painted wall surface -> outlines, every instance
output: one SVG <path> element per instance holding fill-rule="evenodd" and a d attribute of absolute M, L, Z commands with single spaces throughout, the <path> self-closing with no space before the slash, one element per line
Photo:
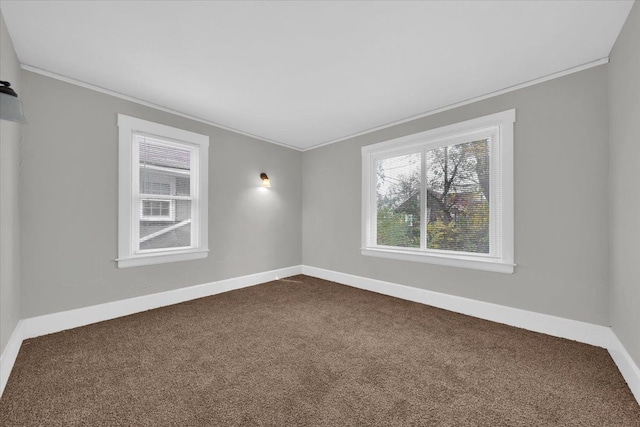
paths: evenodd
<path fill-rule="evenodd" d="M 23 257 L 22 262 L 22 317 L 28 317 L 56 312 L 301 264 L 301 152 L 258 140 L 27 71 L 23 71 L 25 113 L 29 118 L 29 125 L 25 126 L 21 200 Z M 114 260 L 117 256 L 117 225 L 118 141 L 117 112 L 210 136 L 209 163 L 209 255 L 206 259 L 158 265 L 118 269 Z M 260 188 L 260 172 L 266 172 L 271 179 L 271 189 Z"/>
<path fill-rule="evenodd" d="M 608 126 L 607 66 L 594 68 L 423 118 L 312 150 L 303 153 L 303 264 L 308 265 L 563 317 L 609 326 L 608 305 L 608 202 L 607 198 Z M 361 147 L 367 145 L 506 110 L 516 108 L 514 172 L 515 176 L 515 258 L 517 266 L 513 275 L 369 257 L 360 254 L 361 228 Z"/>
<path fill-rule="evenodd" d="M 20 306 L 20 247 L 19 184 L 20 152 L 20 142 L 21 124 L 0 120 L 0 354 L 3 350 L 21 317 Z M 9 34 L 0 11 L 0 80 L 9 81 L 18 95 L 22 94 L 21 80 L 19 63 Z"/>
<path fill-rule="evenodd" d="M 640 271 L 638 267 L 640 260 L 640 192 L 638 187 L 640 167 L 640 6 L 636 1 L 611 53 L 609 71 L 610 135 L 610 201 L 612 208 L 611 219 L 611 312 L 612 328 L 638 366 L 640 366 Z"/>

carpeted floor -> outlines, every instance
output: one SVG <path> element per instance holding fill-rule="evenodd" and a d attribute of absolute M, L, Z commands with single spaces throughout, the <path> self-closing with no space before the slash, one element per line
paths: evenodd
<path fill-rule="evenodd" d="M 376 425 L 495 426 L 640 426 L 640 409 L 606 350 L 502 325 L 305 276 L 295 277 L 24 341 L 0 405 L 1 426 L 119 426 L 307 425 L 312 426 Z"/>

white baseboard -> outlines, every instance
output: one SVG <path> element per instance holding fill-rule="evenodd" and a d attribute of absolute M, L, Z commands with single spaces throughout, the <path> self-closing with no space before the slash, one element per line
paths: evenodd
<path fill-rule="evenodd" d="M 61 312 L 24 319 L 24 339 L 40 336 L 128 315 L 161 307 L 218 294 L 275 280 L 285 277 L 301 274 L 301 266 L 294 266 L 285 268 L 217 281 L 199 285 L 112 302 Z"/>
<path fill-rule="evenodd" d="M 573 320 L 461 297 L 383 281 L 303 265 L 302 270 L 304 274 L 371 291 L 460 313 L 537 332 L 581 342 L 600 347 L 607 348 L 610 341 L 610 327 Z"/>
<path fill-rule="evenodd" d="M 629 387 L 639 404 L 640 404 L 640 367 L 638 367 L 630 355 L 613 330 L 610 330 L 610 345 L 608 349 L 611 356 L 627 383 Z"/>
<path fill-rule="evenodd" d="M 24 319 L 18 323 L 5 349 L 0 357 L 0 398 L 7 382 L 23 340 L 91 324 L 161 307 L 218 294 L 296 275 L 301 273 L 303 267 L 299 265 L 290 267 L 207 283 L 189 287 L 112 302 L 61 312 Z"/>
<path fill-rule="evenodd" d="M 640 370 L 610 327 L 583 322 L 465 298 L 349 274 L 303 265 L 301 270 L 303 274 L 386 295 L 424 304 L 475 317 L 550 335 L 580 342 L 604 348 L 608 350 L 636 399 L 640 405 Z"/>
<path fill-rule="evenodd" d="M 16 327 L 0 359 L 0 393 L 1 397 L 23 340 L 165 306 L 255 285 L 299 274 L 303 274 L 382 294 L 525 329 L 606 348 L 624 377 L 636 399 L 640 404 L 640 370 L 613 331 L 608 327 L 465 298 L 314 267 L 301 265 L 169 291 L 21 320 Z"/>
<path fill-rule="evenodd" d="M 0 397 L 1 397 L 7 383 L 20 349 L 23 339 L 23 322 L 21 319 L 17 324 L 4 350 L 0 356 Z"/>

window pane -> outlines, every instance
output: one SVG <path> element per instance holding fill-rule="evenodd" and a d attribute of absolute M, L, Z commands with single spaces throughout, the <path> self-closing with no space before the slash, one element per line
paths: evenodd
<path fill-rule="evenodd" d="M 164 145 L 159 143 L 155 143 L 153 139 L 142 136 L 141 135 L 139 140 L 140 154 L 140 164 L 142 164 L 185 171 L 190 171 L 190 151 L 185 149 Z"/>
<path fill-rule="evenodd" d="M 420 192 L 421 170 L 421 153 L 410 154 L 376 161 L 377 226 L 377 244 L 382 245 L 402 247 L 420 247 Z"/>
<path fill-rule="evenodd" d="M 181 196 L 189 196 L 190 194 L 190 177 L 186 176 L 180 176 L 176 177 L 176 195 Z"/>
<path fill-rule="evenodd" d="M 148 194 L 171 195 L 171 187 L 169 183 L 165 183 L 159 182 L 159 178 L 154 179 L 147 171 L 141 169 L 140 182 L 140 194 Z"/>
<path fill-rule="evenodd" d="M 156 143 L 148 138 L 139 136 L 140 180 L 140 194 L 149 194 L 190 196 L 190 173 L 191 153 L 189 150 L 172 147 Z"/>
<path fill-rule="evenodd" d="M 146 194 L 190 197 L 191 153 L 188 149 L 166 145 L 156 139 L 137 134 L 139 149 L 140 190 L 142 198 Z M 172 200 L 142 199 L 142 210 L 139 220 L 140 230 L 139 241 L 141 250 L 169 248 L 191 247 L 191 200 Z"/>
<path fill-rule="evenodd" d="M 489 203 L 490 197 L 489 139 L 467 143 L 434 149 L 426 152 L 427 198 L 427 248 L 480 253 L 490 253 Z"/>
<path fill-rule="evenodd" d="M 191 246 L 191 200 L 157 201 L 153 200 L 152 203 L 153 216 L 170 216 L 171 203 L 175 203 L 175 217 L 170 221 L 147 220 L 140 218 L 140 250 L 167 248 L 187 247 Z"/>

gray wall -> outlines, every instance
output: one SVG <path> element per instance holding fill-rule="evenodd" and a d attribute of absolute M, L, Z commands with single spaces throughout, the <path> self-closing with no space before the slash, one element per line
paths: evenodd
<path fill-rule="evenodd" d="M 23 163 L 21 174 L 22 316 L 13 309 L 12 319 L 45 314 L 304 263 L 310 265 L 604 325 L 609 325 L 609 226 L 608 181 L 609 98 L 607 85 L 611 86 L 613 154 L 611 164 L 637 161 L 630 140 L 638 135 L 629 118 L 614 119 L 618 108 L 630 117 L 632 73 L 637 73 L 637 52 L 631 56 L 630 28 L 637 32 L 637 4 L 621 39 L 615 47 L 610 80 L 606 65 L 303 153 L 290 150 L 23 70 L 23 95 L 29 125 L 24 126 Z M 510 275 L 360 256 L 361 146 L 512 108 L 516 108 L 515 172 L 516 272 Z M 125 269 L 115 267 L 117 248 L 117 112 L 210 135 L 210 256 L 204 260 Z M 626 206 L 614 210 L 613 222 L 621 231 L 612 238 L 613 249 L 623 251 L 627 258 L 613 259 L 614 297 L 611 303 L 617 333 L 637 356 L 639 343 L 631 338 L 639 319 L 629 307 L 639 296 L 631 268 L 628 230 L 639 227 L 631 221 L 640 205 Z M 612 199 L 613 205 L 626 203 L 624 194 L 632 194 L 631 166 L 617 176 L 612 166 L 612 177 L 630 188 Z M 264 171 L 270 175 L 273 187 L 266 192 L 259 189 L 258 173 Z M 3 333 L 14 326 L 3 321 Z M 14 286 L 13 301 L 19 301 Z M 3 320 L 6 299 L 3 294 Z"/>
<path fill-rule="evenodd" d="M 19 176 L 20 154 L 20 125 L 16 123 L 0 120 L 0 353 L 3 351 L 21 316 L 20 307 L 20 244 L 19 233 L 20 223 L 18 211 L 19 207 Z M 0 80 L 9 81 L 18 94 L 22 94 L 19 63 L 3 18 L 0 11 Z"/>
<path fill-rule="evenodd" d="M 612 51 L 609 68 L 610 140 L 610 200 L 612 208 L 611 217 L 611 308 L 612 328 L 634 360 L 640 367 L 640 273 L 638 266 L 640 259 L 640 198 L 639 193 L 640 165 L 640 6 L 636 1 Z"/>
<path fill-rule="evenodd" d="M 358 275 L 603 325 L 608 325 L 608 203 L 607 199 L 608 125 L 607 66 L 599 66 L 591 69 L 444 112 L 303 153 L 303 264 Z M 515 258 L 518 265 L 513 275 L 368 257 L 360 255 L 361 215 L 361 147 L 367 145 L 501 111 L 516 107 L 515 142 Z"/>
<path fill-rule="evenodd" d="M 301 152 L 267 143 L 27 71 L 23 71 L 24 105 L 30 123 L 24 127 L 25 136 L 21 187 L 22 241 L 23 247 L 22 270 L 22 317 L 29 317 L 81 307 L 301 264 Z M 117 153 L 118 143 L 117 112 L 204 134 L 210 135 L 209 230 L 210 253 L 207 259 L 150 266 L 118 269 L 114 261 L 117 255 Z M 259 172 L 268 172 L 273 187 L 268 190 L 260 188 Z"/>

